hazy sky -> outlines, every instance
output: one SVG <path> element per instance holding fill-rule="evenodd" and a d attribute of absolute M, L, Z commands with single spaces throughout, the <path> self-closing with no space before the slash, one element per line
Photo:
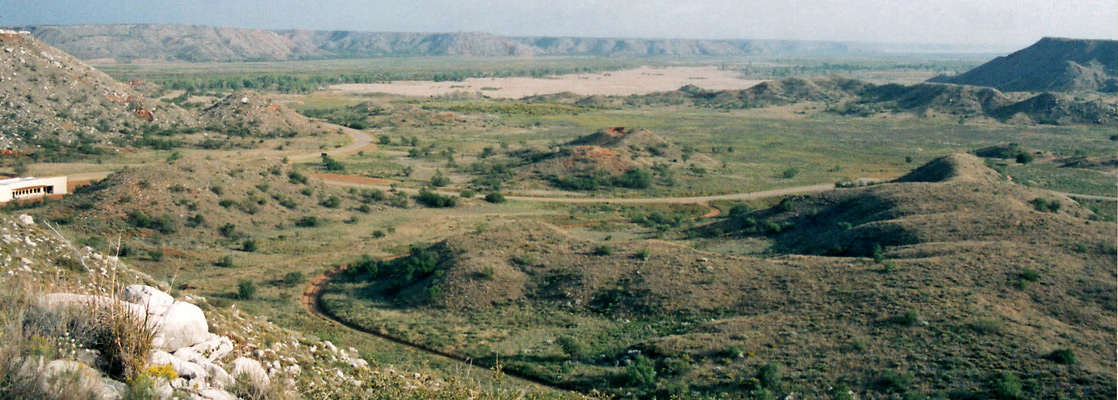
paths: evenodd
<path fill-rule="evenodd" d="M 141 1 L 109 0 L 3 0 L 0 9 L 0 25 L 140 23 L 182 23 L 255 28 L 430 32 L 478 31 L 517 36 L 564 36 L 737 39 L 791 39 L 916 43 L 962 43 L 1004 45 L 1026 45 L 1046 36 L 1118 39 L 1118 0 L 870 0 L 848 1 L 808 0 L 519 0 L 206 0 Z"/>

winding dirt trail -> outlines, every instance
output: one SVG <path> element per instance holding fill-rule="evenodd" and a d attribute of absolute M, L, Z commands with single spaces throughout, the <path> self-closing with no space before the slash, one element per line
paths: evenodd
<path fill-rule="evenodd" d="M 320 306 L 321 295 L 334 277 L 345 270 L 345 266 L 339 266 L 317 276 L 308 282 L 304 289 L 301 301 L 303 308 L 310 314 L 323 319 L 334 325 L 372 336 L 393 343 L 404 346 L 424 355 L 462 363 L 468 367 L 486 370 L 492 367 L 467 357 L 445 352 L 365 328 L 337 317 Z M 532 384 L 559 391 L 569 392 L 574 390 L 535 377 L 522 374 L 514 370 L 504 369 L 503 373 L 509 377 L 525 383 Z M 390 259 L 400 257 L 401 255 L 385 258 Z"/>

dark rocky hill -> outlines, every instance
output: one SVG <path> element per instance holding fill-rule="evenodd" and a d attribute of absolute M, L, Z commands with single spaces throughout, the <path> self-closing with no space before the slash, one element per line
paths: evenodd
<path fill-rule="evenodd" d="M 94 146 L 130 144 L 142 133 L 197 124 L 196 116 L 173 105 L 151 100 L 129 85 L 117 81 L 71 56 L 39 41 L 30 35 L 6 31 L 0 33 L 0 148 L 20 150 L 35 148 L 60 151 L 65 149 L 90 148 Z"/>
<path fill-rule="evenodd" d="M 994 88 L 965 85 L 933 83 L 923 83 L 912 85 L 890 84 L 880 85 L 838 76 L 811 78 L 791 78 L 766 82 L 744 90 L 709 91 L 689 85 L 675 91 L 594 101 L 598 105 L 673 105 L 686 104 L 702 107 L 726 109 L 758 108 L 808 102 L 825 102 L 831 111 L 843 114 L 869 116 L 884 113 L 908 113 L 926 117 L 946 116 L 959 117 L 989 117 L 1003 122 L 1063 125 L 1074 124 L 1103 125 L 1118 124 L 1118 105 L 1100 98 L 1081 98 L 1045 92 L 1032 97 L 1010 96 Z M 556 98 L 552 101 L 572 101 L 577 104 L 587 103 L 588 99 L 578 100 Z"/>
<path fill-rule="evenodd" d="M 1113 93 L 1118 91 L 1118 41 L 1057 38 L 1045 38 L 1033 45 L 1004 57 L 1000 57 L 958 76 L 933 78 L 933 82 L 950 83 L 992 87 L 1006 92 L 1019 91 L 1097 91 Z"/>

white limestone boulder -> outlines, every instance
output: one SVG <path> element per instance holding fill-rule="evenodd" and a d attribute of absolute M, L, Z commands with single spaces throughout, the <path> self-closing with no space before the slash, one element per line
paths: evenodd
<path fill-rule="evenodd" d="M 153 287 L 145 285 L 131 285 L 121 289 L 120 298 L 125 301 L 134 304 L 145 306 L 149 315 L 159 316 L 163 316 L 175 301 L 172 296 Z"/>
<path fill-rule="evenodd" d="M 175 371 L 178 376 L 189 379 L 206 378 L 208 375 L 207 371 L 201 366 L 174 356 L 169 353 L 162 351 L 153 351 L 151 358 L 151 365 L 170 365 Z"/>
<path fill-rule="evenodd" d="M 213 334 L 210 334 L 208 339 L 192 346 L 191 349 L 205 357 L 208 361 L 213 362 L 222 358 L 231 353 L 234 347 L 233 344 L 229 338 Z"/>
<path fill-rule="evenodd" d="M 153 343 L 153 348 L 166 351 L 173 351 L 180 348 L 189 347 L 209 339 L 208 324 L 205 315 L 201 309 L 193 304 L 182 302 L 174 302 L 159 321 L 159 328 Z"/>
<path fill-rule="evenodd" d="M 270 378 L 262 366 L 257 360 L 241 357 L 233 360 L 233 364 L 232 376 L 239 381 L 257 388 L 267 388 L 270 384 Z"/>

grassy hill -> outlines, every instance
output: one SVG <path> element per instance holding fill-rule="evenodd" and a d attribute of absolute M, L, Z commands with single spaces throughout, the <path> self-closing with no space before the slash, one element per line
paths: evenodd
<path fill-rule="evenodd" d="M 834 390 L 850 390 L 860 398 L 919 396 L 961 398 L 1114 397 L 1113 333 L 1115 292 L 1113 282 L 1114 228 L 1066 197 L 1005 182 L 973 155 L 956 155 L 931 162 L 895 182 L 789 199 L 772 208 L 738 215 L 698 229 L 697 233 L 724 241 L 768 242 L 766 257 L 728 257 L 658 241 L 589 241 L 544 224 L 511 224 L 453 237 L 394 262 L 358 262 L 345 282 L 335 282 L 325 298 L 327 308 L 340 317 L 424 346 L 503 365 L 570 387 L 636 397 L 683 395 L 765 397 L 795 393 L 808 397 L 837 396 Z"/>
<path fill-rule="evenodd" d="M 1003 57 L 999 57 L 960 75 L 948 77 L 937 77 L 932 81 L 939 82 L 992 87 L 1006 92 L 1025 91 L 1030 92 L 1053 91 L 1069 92 L 1076 91 L 1096 91 L 1110 93 L 1118 92 L 1118 41 L 1059 38 L 1048 37 L 1041 40 L 1031 46 Z"/>
<path fill-rule="evenodd" d="M 717 164 L 707 156 L 695 153 L 694 149 L 680 147 L 645 129 L 629 130 L 623 127 L 614 127 L 581 137 L 559 146 L 555 150 L 537 149 L 522 150 L 517 155 L 524 164 L 517 167 L 517 176 L 523 179 L 543 179 L 560 188 L 575 190 L 590 190 L 611 186 L 644 189 L 660 181 L 669 180 L 673 170 L 685 168 L 712 168 Z"/>
<path fill-rule="evenodd" d="M 303 134 L 320 134 L 326 131 L 325 127 L 284 106 L 277 104 L 267 97 L 249 90 L 241 90 L 235 92 L 204 109 L 201 114 L 201 119 L 212 131 L 241 132 L 248 136 L 268 136 L 291 137 Z"/>

